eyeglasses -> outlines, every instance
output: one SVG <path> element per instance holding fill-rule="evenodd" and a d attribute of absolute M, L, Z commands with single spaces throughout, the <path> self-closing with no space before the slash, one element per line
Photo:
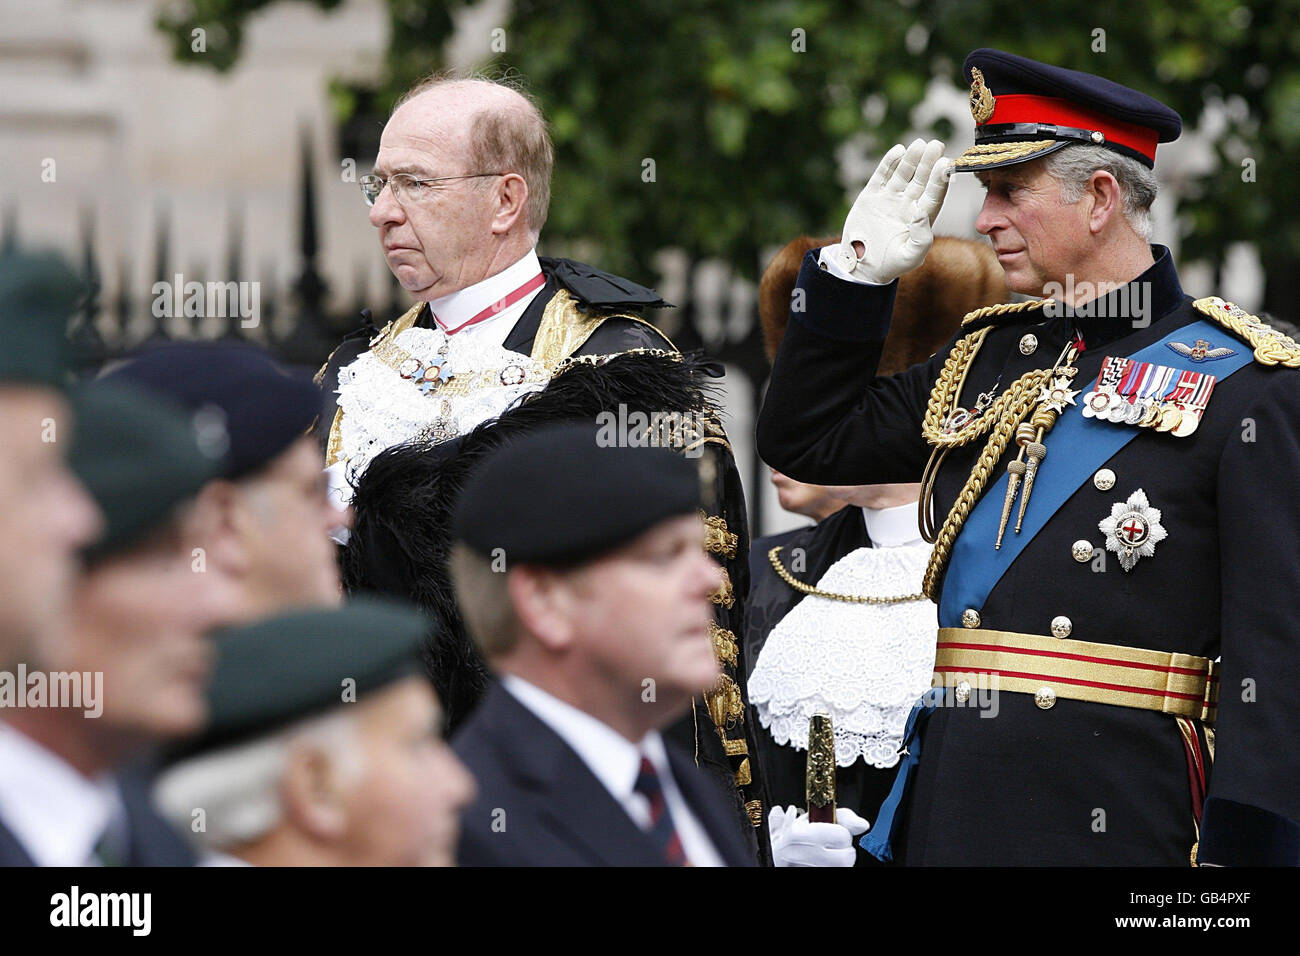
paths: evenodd
<path fill-rule="evenodd" d="M 397 173 L 386 179 L 373 174 L 362 176 L 358 182 L 367 206 L 373 206 L 377 201 L 385 186 L 390 184 L 399 203 L 419 203 L 431 197 L 434 192 L 433 184 L 440 182 L 505 175 L 501 173 L 486 173 L 441 177 L 430 179 L 418 179 L 409 173 Z"/>

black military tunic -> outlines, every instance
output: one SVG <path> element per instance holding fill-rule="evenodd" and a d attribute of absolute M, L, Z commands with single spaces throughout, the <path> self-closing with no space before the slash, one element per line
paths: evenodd
<path fill-rule="evenodd" d="M 1214 761 L 1200 836 L 1202 862 L 1300 862 L 1300 759 L 1291 743 L 1300 727 L 1296 592 L 1300 590 L 1300 497 L 1294 491 L 1300 456 L 1300 374 L 1251 362 L 1217 385 L 1197 432 L 1183 439 L 1145 429 L 1107 460 L 1094 463 L 1115 472 L 1109 491 L 1089 479 L 1064 500 L 991 589 L 978 612 L 982 629 L 1047 636 L 1054 618 L 1068 617 L 1071 639 L 1223 659 Z M 1041 710 L 1029 693 L 1002 693 L 992 720 L 974 708 L 938 707 L 923 726 L 920 760 L 894 849 L 908 865 L 1186 865 L 1197 834 L 1191 810 L 1188 765 L 1177 724 L 1169 714 L 1070 699 Z M 917 481 L 931 452 L 920 431 L 928 400 L 951 346 L 891 379 L 874 377 L 897 283 L 881 287 L 844 282 L 819 269 L 811 253 L 800 275 L 807 310 L 792 314 L 758 423 L 758 446 L 764 460 L 797 480 L 825 484 Z M 1126 287 L 1079 311 L 1061 307 L 1051 319 L 1034 309 L 997 318 L 963 386 L 959 404 L 968 408 L 982 391 L 1003 388 L 1030 369 L 1050 368 L 1071 338 L 1083 339 L 1073 388 L 1089 388 L 1107 355 L 1127 356 L 1204 317 L 1182 291 L 1168 249 L 1153 245 L 1154 265 Z M 1106 562 L 1076 560 L 1071 546 L 1082 539 L 1103 551 L 1099 522 L 1141 488 L 1169 536 L 1127 573 L 1110 552 Z M 939 521 L 947 514 L 985 444 L 980 440 L 951 452 L 937 479 L 934 508 Z M 1209 345 L 1250 352 L 1251 346 L 1224 328 Z M 1047 435 L 1045 470 L 1073 453 Z M 1002 476 L 1017 447 L 1012 442 L 992 475 Z M 1133 302 L 1150 306 L 1140 317 L 1124 312 Z M 1036 337 L 1036 348 L 1020 347 L 1027 332 Z"/>

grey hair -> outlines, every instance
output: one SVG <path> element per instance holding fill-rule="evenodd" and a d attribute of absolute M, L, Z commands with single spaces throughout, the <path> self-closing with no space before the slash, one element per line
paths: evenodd
<path fill-rule="evenodd" d="M 1134 159 L 1102 146 L 1079 144 L 1060 149 L 1044 158 L 1044 170 L 1061 184 L 1062 201 L 1067 204 L 1079 202 L 1090 176 L 1098 170 L 1109 172 L 1119 184 L 1122 200 L 1122 212 L 1131 227 L 1138 236 L 1149 241 L 1152 233 L 1150 207 L 1157 195 L 1157 180 L 1153 171 Z"/>
<path fill-rule="evenodd" d="M 357 778 L 365 767 L 352 712 L 345 708 L 305 719 L 270 735 L 184 760 L 162 774 L 153 792 L 160 812 L 182 833 L 192 832 L 195 840 L 206 849 L 221 850 L 239 847 L 263 837 L 279 824 L 283 815 L 280 788 L 289 755 L 298 746 L 316 747 L 328 754 L 343 779 Z M 196 810 L 203 810 L 203 828 L 195 830 Z"/>

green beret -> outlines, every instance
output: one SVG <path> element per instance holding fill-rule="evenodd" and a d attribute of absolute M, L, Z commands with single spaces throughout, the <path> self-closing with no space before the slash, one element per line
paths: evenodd
<path fill-rule="evenodd" d="M 247 740 L 352 701 L 364 702 L 367 694 L 408 676 L 421 673 L 421 645 L 432 623 L 410 604 L 387 599 L 355 598 L 340 607 L 297 610 L 216 633 L 217 661 L 209 687 L 210 718 L 207 731 L 172 757 L 177 759 Z"/>
<path fill-rule="evenodd" d="M 70 457 L 71 467 L 105 514 L 105 532 L 86 552 L 92 560 L 131 548 L 165 523 L 180 503 L 195 496 L 204 484 L 219 474 L 222 462 L 211 454 L 210 445 L 201 443 L 191 418 L 178 408 L 138 388 L 116 383 L 92 382 L 73 392 L 74 434 Z"/>
<path fill-rule="evenodd" d="M 0 382 L 22 383 L 64 388 L 70 363 L 70 350 L 67 333 L 69 320 L 74 313 L 85 290 L 83 285 L 66 261 L 52 253 L 28 254 L 8 253 L 0 256 L 0 359 Z"/>

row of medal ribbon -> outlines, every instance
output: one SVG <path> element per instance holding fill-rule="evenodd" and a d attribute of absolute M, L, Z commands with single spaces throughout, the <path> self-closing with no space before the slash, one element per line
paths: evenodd
<path fill-rule="evenodd" d="M 1084 395 L 1083 416 L 1127 425 L 1150 428 L 1179 437 L 1187 437 L 1196 431 L 1217 381 L 1216 377 L 1202 372 L 1186 371 L 1123 357 L 1106 357 L 1092 390 Z"/>

